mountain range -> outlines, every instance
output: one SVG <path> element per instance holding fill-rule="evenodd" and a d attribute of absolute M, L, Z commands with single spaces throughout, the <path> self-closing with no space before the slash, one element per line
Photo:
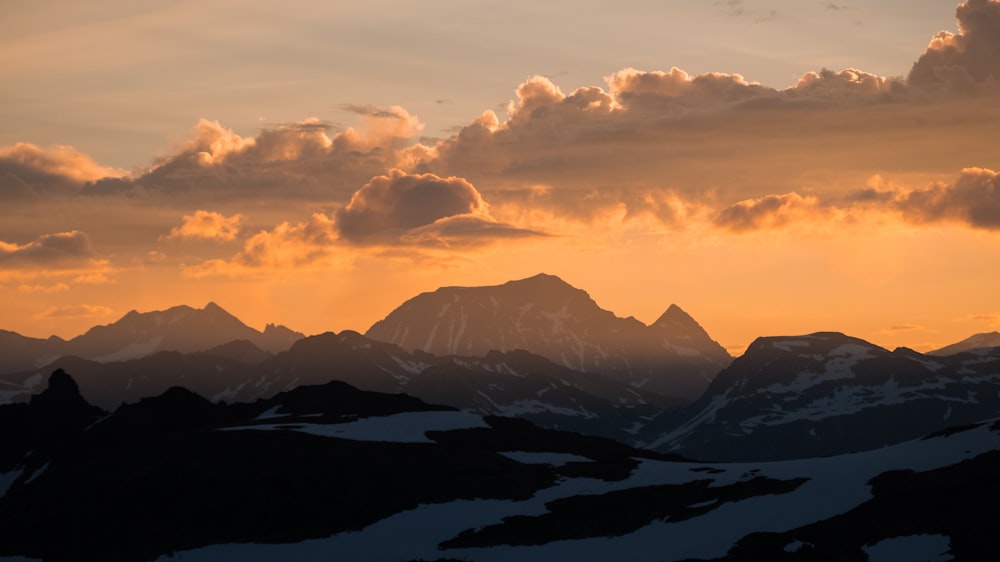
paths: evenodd
<path fill-rule="evenodd" d="M 716 460 L 772 460 L 844 453 L 896 443 L 949 426 L 1000 415 L 995 391 L 1000 371 L 989 334 L 980 334 L 926 356 L 904 348 L 891 352 L 855 338 L 833 333 L 758 339 L 734 362 L 689 315 L 673 304 L 658 321 L 648 326 L 602 309 L 584 292 L 545 274 L 492 287 L 450 287 L 411 298 L 362 335 L 352 331 L 305 336 L 271 324 L 263 333 L 251 329 L 213 303 L 200 310 L 182 306 L 151 313 L 131 312 L 112 325 L 96 327 L 64 344 L 89 353 L 61 357 L 41 367 L 0 375 L 0 402 L 28 401 L 56 368 L 74 374 L 86 399 L 108 411 L 181 385 L 212 401 L 241 402 L 266 399 L 301 386 L 340 380 L 366 390 L 410 395 L 479 414 L 520 417 L 547 428 L 614 438 L 626 443 Z M 23 361 L 26 347 L 2 348 L 3 357 Z M 952 348 L 970 350 L 957 355 L 942 355 Z"/>
<path fill-rule="evenodd" d="M 1000 557 L 993 513 L 1000 495 L 993 476 L 1000 467 L 1000 350 L 993 334 L 981 334 L 925 355 L 903 347 L 893 351 L 835 332 L 759 338 L 734 360 L 689 316 L 674 304 L 651 326 L 603 310 L 585 293 L 552 276 L 542 275 L 491 287 L 451 287 L 415 296 L 362 334 L 351 331 L 306 336 L 277 325 L 254 331 L 216 305 L 130 314 L 71 340 L 26 338 L 7 331 L 0 338 L 0 560 L 200 561 L 209 560 L 582 560 L 991 560 Z"/>
<path fill-rule="evenodd" d="M 0 406 L 0 555 L 22 560 L 184 561 L 365 559 L 375 561 L 642 560 L 991 560 L 1000 550 L 993 514 L 1000 496 L 994 477 L 1000 466 L 1000 420 L 987 420 L 871 451 L 824 458 L 758 463 L 710 463 L 634 448 L 610 440 L 542 429 L 523 420 L 477 415 L 399 395 L 365 392 L 340 382 L 301 387 L 250 403 L 216 404 L 178 386 L 109 413 L 86 403 L 70 375 L 58 370 L 50 376 L 45 389 L 26 403 Z"/>
<path fill-rule="evenodd" d="M 184 305 L 173 307 L 167 310 L 142 313 L 132 310 L 112 324 L 94 327 L 81 335 L 66 341 L 55 336 L 46 339 L 32 338 L 0 329 L 0 374 L 43 367 L 64 356 L 75 356 L 101 362 L 121 361 L 147 356 L 160 351 L 197 352 L 238 340 L 247 340 L 260 349 L 273 353 L 287 349 L 304 335 L 279 325 L 268 324 L 262 332 L 249 327 L 211 301 L 201 310 Z"/>

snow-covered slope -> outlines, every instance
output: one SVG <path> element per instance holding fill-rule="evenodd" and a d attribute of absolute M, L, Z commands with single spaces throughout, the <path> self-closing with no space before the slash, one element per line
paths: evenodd
<path fill-rule="evenodd" d="M 664 416 L 648 425 L 643 436 L 648 447 L 709 459 L 776 459 L 826 455 L 876 448 L 922 435 L 952 425 L 968 423 L 1000 415 L 1000 349 L 932 358 L 903 348 L 891 352 L 859 339 L 836 333 L 818 333 L 805 336 L 758 338 L 745 353 L 717 377 L 703 397 L 680 413 Z"/>
<path fill-rule="evenodd" d="M 915 552 L 933 559 L 992 560 L 999 546 L 994 513 L 1000 494 L 994 474 L 1000 469 L 1000 420 L 987 420 L 872 451 L 822 458 L 769 462 L 705 463 L 634 449 L 611 441 L 540 429 L 524 421 L 476 415 L 428 405 L 408 396 L 363 392 L 339 382 L 317 387 L 302 387 L 253 404 L 215 405 L 181 388 L 116 410 L 105 418 L 66 426 L 56 441 L 28 443 L 20 463 L 0 466 L 0 557 L 182 561 L 461 560 L 480 562 L 519 560 L 623 561 L 836 559 L 876 561 Z M 85 407 L 62 375 L 55 382 L 65 403 Z M 0 419 L 21 413 L 17 406 L 1 406 Z"/>
<path fill-rule="evenodd" d="M 540 355 L 574 370 L 596 373 L 615 378 L 647 391 L 691 400 L 700 395 L 714 375 L 732 359 L 691 317 L 674 304 L 650 327 L 633 318 L 620 318 L 601 308 L 584 292 L 551 275 L 540 274 L 530 278 L 487 287 L 446 287 L 410 299 L 369 329 L 366 336 L 377 340 L 394 343 L 407 350 L 420 350 L 437 355 L 483 356 L 491 350 L 506 351 L 521 349 Z"/>

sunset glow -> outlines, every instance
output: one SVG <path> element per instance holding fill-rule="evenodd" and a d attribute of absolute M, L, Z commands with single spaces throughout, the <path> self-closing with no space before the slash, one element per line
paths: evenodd
<path fill-rule="evenodd" d="M 376 2 L 366 7 L 243 5 L 221 1 L 154 8 L 112 1 L 93 13 L 62 2 L 16 3 L 0 25 L 0 116 L 0 328 L 35 337 L 70 337 L 128 313 L 215 302 L 254 328 L 277 322 L 307 334 L 350 329 L 363 332 L 409 297 L 444 286 L 493 285 L 546 272 L 588 292 L 602 308 L 650 323 L 676 302 L 735 356 L 757 336 L 837 330 L 890 348 L 936 349 L 1000 324 L 1000 0 L 966 0 L 956 8 L 882 0 L 862 6 L 778 1 L 768 5 L 747 0 L 680 7 L 629 1 L 610 12 L 503 3 L 481 12 L 464 3 L 431 3 L 422 14 L 408 3 Z"/>

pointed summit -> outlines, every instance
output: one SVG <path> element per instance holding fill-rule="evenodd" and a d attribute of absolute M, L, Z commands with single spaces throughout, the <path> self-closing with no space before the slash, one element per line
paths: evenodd
<path fill-rule="evenodd" d="M 671 304 L 668 309 L 650 326 L 666 330 L 685 332 L 693 329 L 704 333 L 704 331 L 698 323 L 688 314 L 675 304 Z"/>

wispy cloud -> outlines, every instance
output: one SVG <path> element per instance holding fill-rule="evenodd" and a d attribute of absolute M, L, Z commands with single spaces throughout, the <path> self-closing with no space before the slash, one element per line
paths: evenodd
<path fill-rule="evenodd" d="M 76 304 L 74 305 L 63 305 L 50 307 L 35 315 L 35 318 L 40 320 L 53 319 L 94 318 L 103 318 L 113 315 L 113 310 L 106 306 L 86 304 Z"/>

